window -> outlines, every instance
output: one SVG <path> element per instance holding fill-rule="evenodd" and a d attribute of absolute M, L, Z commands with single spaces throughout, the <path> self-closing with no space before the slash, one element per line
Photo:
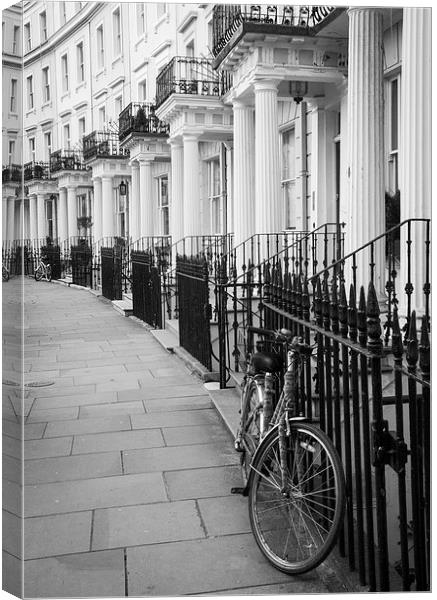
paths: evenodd
<path fill-rule="evenodd" d="M 65 124 L 63 127 L 63 135 L 64 149 L 70 149 L 70 126 L 69 124 Z"/>
<path fill-rule="evenodd" d="M 49 71 L 49 67 L 46 67 L 42 69 L 42 76 L 43 98 L 43 102 L 49 102 L 50 100 L 50 90 Z"/>
<path fill-rule="evenodd" d="M 82 117 L 78 119 L 78 126 L 79 138 L 81 139 L 85 134 L 85 117 Z"/>
<path fill-rule="evenodd" d="M 126 195 L 120 195 L 119 189 L 117 186 L 116 191 L 116 227 L 117 235 L 121 237 L 126 237 Z"/>
<path fill-rule="evenodd" d="M 17 79 L 11 79 L 11 86 L 10 107 L 10 112 L 12 113 L 16 113 L 17 111 L 17 99 L 16 101 L 17 95 Z"/>
<path fill-rule="evenodd" d="M 99 127 L 102 131 L 103 129 L 105 124 L 106 118 L 106 114 L 105 107 L 101 107 L 98 111 L 98 119 Z"/>
<path fill-rule="evenodd" d="M 51 132 L 48 132 L 44 134 L 44 139 L 45 157 L 48 162 L 51 154 L 52 142 Z"/>
<path fill-rule="evenodd" d="M 296 186 L 295 163 L 295 134 L 294 129 L 286 130 L 282 135 L 282 168 L 281 183 L 283 191 L 283 195 L 285 218 L 285 228 L 295 228 L 296 224 L 295 188 Z"/>
<path fill-rule="evenodd" d="M 100 25 L 97 29 L 96 31 L 97 35 L 97 63 L 99 68 L 103 68 L 104 66 L 104 44 L 103 29 L 103 25 Z"/>
<path fill-rule="evenodd" d="M 144 3 L 141 3 L 137 4 L 137 32 L 139 36 L 143 35 L 145 32 L 145 7 Z"/>
<path fill-rule="evenodd" d="M 121 23 L 120 8 L 117 8 L 113 13 L 113 36 L 114 52 L 114 56 L 117 56 L 121 54 Z"/>
<path fill-rule="evenodd" d="M 158 19 L 164 15 L 167 11 L 167 4 L 161 2 L 157 4 L 157 15 Z"/>
<path fill-rule="evenodd" d="M 77 79 L 78 83 L 79 83 L 83 82 L 85 78 L 84 73 L 84 55 L 83 42 L 81 42 L 76 46 L 77 50 Z"/>
<path fill-rule="evenodd" d="M 14 140 L 10 140 L 8 146 L 8 164 L 10 165 L 14 163 L 15 161 L 15 142 Z"/>
<path fill-rule="evenodd" d="M 67 22 L 66 3 L 65 1 L 61 1 L 60 4 L 60 19 L 61 25 L 63 25 Z"/>
<path fill-rule="evenodd" d="M 169 207 L 168 184 L 168 175 L 164 175 L 158 178 L 158 205 L 161 235 L 169 235 Z"/>
<path fill-rule="evenodd" d="M 19 33 L 20 27 L 16 25 L 15 25 L 13 30 L 13 34 L 12 53 L 14 54 L 18 54 L 19 42 Z"/>
<path fill-rule="evenodd" d="M 31 36 L 31 27 L 29 22 L 24 25 L 25 36 L 26 50 L 26 51 L 30 51 L 32 47 Z"/>
<path fill-rule="evenodd" d="M 221 195 L 220 191 L 221 187 L 220 176 L 220 162 L 218 158 L 211 160 L 207 162 L 208 173 L 208 197 L 210 209 L 210 230 L 212 234 L 219 233 L 221 232 Z"/>
<path fill-rule="evenodd" d="M 27 88 L 28 106 L 28 110 L 30 110 L 34 108 L 34 104 L 33 85 L 33 76 L 28 76 L 27 79 Z"/>
<path fill-rule="evenodd" d="M 389 142 L 388 175 L 389 179 L 388 183 L 390 192 L 395 193 L 398 189 L 398 173 L 399 119 L 399 79 L 395 77 L 389 84 L 389 92 L 390 122 Z"/>
<path fill-rule="evenodd" d="M 33 137 L 31 138 L 29 138 L 29 157 L 30 161 L 35 162 L 35 138 Z"/>
<path fill-rule="evenodd" d="M 40 27 L 41 43 L 45 42 L 47 39 L 47 22 L 46 11 L 43 11 L 40 15 Z"/>
<path fill-rule="evenodd" d="M 62 84 L 62 88 L 63 92 L 67 92 L 69 89 L 68 68 L 68 58 L 67 54 L 64 54 L 61 58 L 61 62 Z"/>
<path fill-rule="evenodd" d="M 47 228 L 46 230 L 47 234 L 51 239 L 55 239 L 55 225 L 56 221 L 55 214 L 55 201 L 52 199 L 50 199 L 45 201 L 45 212 Z"/>
<path fill-rule="evenodd" d="M 86 194 L 81 194 L 77 196 L 77 209 L 78 225 L 79 235 L 89 235 L 89 230 L 91 226 L 92 216 L 92 210 L 91 201 L 92 197 L 90 193 Z"/>
<path fill-rule="evenodd" d="M 114 103 L 115 109 L 114 114 L 115 112 L 115 116 L 117 119 L 119 115 L 122 111 L 122 97 L 121 95 L 117 97 L 116 96 Z"/>
<path fill-rule="evenodd" d="M 138 84 L 138 97 L 140 101 L 145 101 L 146 99 L 147 93 L 147 89 L 146 80 L 143 81 Z"/>

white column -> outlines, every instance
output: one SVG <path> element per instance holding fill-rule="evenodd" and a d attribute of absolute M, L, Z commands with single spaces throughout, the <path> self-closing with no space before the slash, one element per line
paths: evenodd
<path fill-rule="evenodd" d="M 78 233 L 77 220 L 77 208 L 76 187 L 68 186 L 67 189 L 67 203 L 68 225 L 68 238 L 77 237 Z"/>
<path fill-rule="evenodd" d="M 46 234 L 46 229 L 45 206 L 45 194 L 37 194 L 36 198 L 37 202 L 37 221 L 38 233 L 37 238 L 40 240 L 45 240 Z"/>
<path fill-rule="evenodd" d="M 432 169 L 431 158 L 432 154 L 431 141 L 432 130 L 431 125 L 431 85 L 432 81 L 431 64 L 431 8 L 404 8 L 402 50 L 402 64 L 399 175 L 401 221 L 411 218 L 431 218 L 431 177 Z M 414 290 L 411 299 L 411 307 L 422 314 L 425 310 L 423 288 L 426 278 L 425 268 L 426 264 L 426 231 L 423 223 L 411 226 L 411 282 Z M 407 281 L 407 258 L 406 231 L 405 226 L 402 231 L 400 256 L 401 264 L 401 276 L 398 288 L 401 314 L 405 312 L 404 302 L 406 298 L 404 292 Z"/>
<path fill-rule="evenodd" d="M 349 251 L 355 250 L 385 231 L 384 154 L 383 126 L 384 122 L 383 103 L 383 20 L 381 10 L 373 8 L 357 8 L 348 9 L 349 19 L 348 115 L 348 137 L 350 162 L 349 166 L 350 178 L 350 222 L 346 236 L 349 244 Z M 384 241 L 375 246 L 375 287 L 378 294 L 384 294 Z M 370 279 L 370 252 L 363 251 L 358 254 L 357 284 L 367 286 Z"/>
<path fill-rule="evenodd" d="M 7 197 L 3 197 L 2 200 L 2 240 L 5 241 L 7 240 L 7 208 L 8 208 L 7 204 L 8 200 Z"/>
<path fill-rule="evenodd" d="M 139 169 L 140 175 L 140 198 L 141 226 L 140 237 L 149 236 L 154 236 L 154 204 L 152 180 L 152 164 L 150 160 L 140 160 L 140 165 Z"/>
<path fill-rule="evenodd" d="M 275 232 L 283 228 L 283 223 L 281 207 L 279 152 L 279 144 L 277 98 L 277 81 L 256 81 L 254 86 L 255 96 L 255 207 L 256 219 L 255 224 L 257 233 L 269 232 Z"/>
<path fill-rule="evenodd" d="M 194 135 L 186 135 L 183 136 L 183 156 L 184 164 L 183 189 L 184 193 L 183 210 L 184 236 L 195 236 L 201 234 L 201 217 L 200 194 L 199 161 L 198 138 Z"/>
<path fill-rule="evenodd" d="M 68 228 L 67 205 L 67 189 L 63 187 L 59 189 L 58 206 L 58 235 L 61 245 L 68 237 Z"/>
<path fill-rule="evenodd" d="M 173 244 L 183 238 L 183 147 L 181 142 L 173 140 L 170 142 L 171 150 L 171 198 L 170 221 L 170 232 Z"/>
<path fill-rule="evenodd" d="M 8 241 L 12 242 L 15 238 L 15 197 L 12 196 L 7 199 L 7 237 Z"/>
<path fill-rule="evenodd" d="M 114 197 L 113 192 L 112 177 L 108 176 L 103 176 L 102 179 L 102 237 L 109 237 L 114 235 L 113 219 L 114 213 Z"/>
<path fill-rule="evenodd" d="M 37 203 L 36 196 L 30 194 L 29 199 L 29 210 L 30 232 L 30 238 L 32 242 L 38 238 L 38 232 L 37 209 Z"/>
<path fill-rule="evenodd" d="M 93 218 L 94 234 L 94 239 L 96 242 L 102 238 L 102 179 L 97 177 L 93 179 L 94 187 L 94 214 Z"/>
<path fill-rule="evenodd" d="M 254 186 L 255 158 L 254 160 L 255 130 L 254 109 L 239 101 L 233 102 L 234 118 L 233 181 L 233 214 L 234 236 L 234 246 L 238 245 L 255 233 Z"/>
<path fill-rule="evenodd" d="M 129 201 L 129 225 L 130 235 L 133 241 L 137 240 L 140 237 L 139 234 L 140 229 L 139 224 L 140 219 L 139 202 L 139 167 L 138 162 L 133 162 L 131 165 L 131 181 Z"/>

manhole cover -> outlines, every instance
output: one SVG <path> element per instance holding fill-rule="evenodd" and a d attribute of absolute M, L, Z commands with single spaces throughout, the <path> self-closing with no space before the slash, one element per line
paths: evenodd
<path fill-rule="evenodd" d="M 13 386 L 17 386 L 20 385 L 16 382 L 8 380 L 2 380 L 2 384 L 4 385 Z"/>
<path fill-rule="evenodd" d="M 54 381 L 42 381 L 40 382 L 30 382 L 25 384 L 25 387 L 44 387 L 54 385 Z"/>

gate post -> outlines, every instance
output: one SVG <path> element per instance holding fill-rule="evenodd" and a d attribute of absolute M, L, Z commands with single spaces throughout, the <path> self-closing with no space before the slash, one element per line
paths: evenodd
<path fill-rule="evenodd" d="M 219 260 L 218 269 L 218 281 L 217 285 L 218 291 L 218 322 L 219 344 L 219 375 L 220 389 L 226 388 L 226 329 L 227 299 L 226 282 L 227 284 L 226 267 L 226 257 L 222 256 Z"/>

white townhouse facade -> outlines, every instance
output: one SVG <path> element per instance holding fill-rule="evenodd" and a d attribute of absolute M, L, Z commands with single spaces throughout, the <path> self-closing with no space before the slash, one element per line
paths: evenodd
<path fill-rule="evenodd" d="M 19 222 L 23 224 L 22 238 L 41 241 L 48 235 L 61 243 L 81 235 L 93 236 L 94 242 L 113 235 L 135 240 L 149 236 L 170 235 L 173 242 L 188 236 L 233 233 L 235 246 L 257 232 L 310 231 L 327 222 L 345 223 L 345 252 L 352 251 L 385 231 L 386 198 L 400 197 L 400 221 L 413 217 L 429 218 L 431 206 L 431 21 L 429 8 L 329 7 L 161 3 L 49 2 L 30 0 L 3 12 L 4 41 L 3 131 L 8 130 L 3 145 L 16 139 L 15 155 L 21 152 L 17 117 L 6 108 L 23 101 L 22 155 L 26 165 L 23 203 L 15 201 L 7 184 L 3 184 L 3 240 L 17 239 Z M 10 52 L 17 22 L 23 47 L 23 74 L 12 85 L 12 64 L 19 56 Z M 422 269 L 421 256 L 416 256 L 418 270 Z M 9 151 L 3 146 L 4 166 Z"/>

